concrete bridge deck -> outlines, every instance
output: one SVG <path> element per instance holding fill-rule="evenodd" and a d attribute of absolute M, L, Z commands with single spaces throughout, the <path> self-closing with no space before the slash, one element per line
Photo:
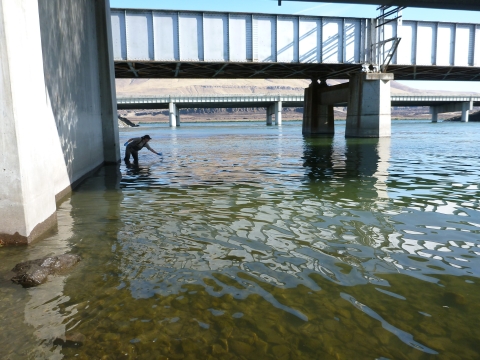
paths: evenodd
<path fill-rule="evenodd" d="M 276 102 L 281 101 L 283 107 L 304 107 L 304 95 L 270 95 L 260 94 L 256 95 L 236 94 L 231 95 L 201 95 L 196 96 L 186 95 L 162 96 L 124 97 L 117 97 L 117 107 L 119 110 L 128 109 L 167 109 L 172 101 L 178 108 L 221 108 L 254 107 L 266 107 Z M 473 106 L 480 106 L 480 96 L 436 96 L 402 95 L 391 95 L 391 106 L 430 106 L 430 107 L 471 102 Z M 347 106 L 347 101 L 339 101 L 331 105 L 342 106 Z"/>
<path fill-rule="evenodd" d="M 170 126 L 180 126 L 180 108 L 253 108 L 263 107 L 267 109 L 267 125 L 271 125 L 274 117 L 276 126 L 282 124 L 282 107 L 304 107 L 305 101 L 305 95 L 267 95 L 263 94 L 253 95 L 244 94 L 240 95 L 214 95 L 192 96 L 185 95 L 169 96 L 125 97 L 117 97 L 117 109 L 169 109 Z M 469 111 L 475 106 L 480 106 L 480 97 L 467 96 L 444 96 L 392 95 L 390 99 L 390 106 L 429 106 L 433 122 L 438 122 L 438 113 L 462 111 L 462 121 L 468 122 Z M 338 92 L 333 86 L 334 97 L 325 97 L 329 106 L 347 106 L 349 91 L 348 84 L 343 84 Z"/>

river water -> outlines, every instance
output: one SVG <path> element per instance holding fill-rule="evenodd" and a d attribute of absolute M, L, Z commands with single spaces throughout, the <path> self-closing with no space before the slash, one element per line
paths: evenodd
<path fill-rule="evenodd" d="M 160 158 L 146 150 L 140 151 L 140 166 L 107 166 L 82 184 L 58 209 L 58 232 L 26 248 L 3 248 L 0 252 L 0 354 L 2 359 L 48 358 L 113 359 L 480 359 L 480 201 L 480 123 L 433 123 L 422 121 L 393 121 L 391 139 L 344 139 L 345 122 L 337 122 L 335 138 L 303 138 L 300 122 L 286 122 L 280 127 L 268 127 L 259 122 L 184 124 L 175 130 L 163 124 L 120 130 L 120 141 L 147 133 L 152 137 L 151 146 L 165 155 Z M 18 262 L 64 252 L 79 254 L 84 260 L 68 273 L 56 276 L 37 288 L 23 289 L 3 276 Z"/>

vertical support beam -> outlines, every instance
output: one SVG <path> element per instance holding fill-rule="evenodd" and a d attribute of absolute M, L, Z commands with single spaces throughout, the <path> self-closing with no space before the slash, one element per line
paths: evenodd
<path fill-rule="evenodd" d="M 350 81 L 349 96 L 345 137 L 370 137 L 375 138 L 391 136 L 391 110 L 390 87 L 390 80 L 393 80 L 393 74 L 389 73 L 359 73 L 352 76 Z"/>
<path fill-rule="evenodd" d="M 464 122 L 468 122 L 469 120 L 469 110 L 473 108 L 473 103 L 471 102 L 465 102 L 463 103 L 462 104 L 462 112 L 461 121 Z"/>
<path fill-rule="evenodd" d="M 461 113 L 461 122 L 469 122 L 469 111 L 473 109 L 473 101 L 471 100 L 469 101 L 460 102 L 454 103 L 448 103 L 430 107 L 430 111 L 432 114 L 432 122 L 436 122 L 438 118 L 438 114 L 441 113 L 457 112 L 460 111 Z"/>
<path fill-rule="evenodd" d="M 274 109 L 274 105 L 268 105 L 266 109 L 266 124 L 267 126 L 271 126 L 272 124 L 272 120 L 273 114 L 275 110 Z"/>
<path fill-rule="evenodd" d="M 29 0 L 17 0 L 13 1 L 0 1 L 0 159 L 0 245 L 27 244 L 43 235 L 57 224 L 54 184 L 55 168 L 51 166 L 51 155 L 55 152 L 52 137 L 57 135 L 47 93 L 44 74 L 38 2 Z"/>
<path fill-rule="evenodd" d="M 430 112 L 432 115 L 432 123 L 437 123 L 438 121 L 438 111 L 437 107 L 431 106 L 430 108 Z"/>
<path fill-rule="evenodd" d="M 113 46 L 111 28 L 110 0 L 97 0 L 95 3 L 95 10 L 98 57 L 101 112 L 102 122 L 103 145 L 104 159 L 105 163 L 118 163 L 120 159 L 119 135 L 117 115 L 117 108 L 113 54 Z"/>
<path fill-rule="evenodd" d="M 178 106 L 176 104 L 175 106 L 175 114 L 176 122 L 176 126 L 180 126 L 180 110 Z"/>
<path fill-rule="evenodd" d="M 176 105 L 175 103 L 171 101 L 169 104 L 169 123 L 170 127 L 175 127 L 177 126 L 176 115 Z"/>
<path fill-rule="evenodd" d="M 305 89 L 304 96 L 304 108 L 302 128 L 302 135 L 334 135 L 334 116 L 333 105 L 323 104 L 321 102 L 322 89 L 326 89 L 329 87 L 324 80 L 320 84 L 315 80 L 312 81 L 309 87 Z"/>
<path fill-rule="evenodd" d="M 279 100 L 275 103 L 275 125 L 282 125 L 282 102 L 283 101 Z"/>

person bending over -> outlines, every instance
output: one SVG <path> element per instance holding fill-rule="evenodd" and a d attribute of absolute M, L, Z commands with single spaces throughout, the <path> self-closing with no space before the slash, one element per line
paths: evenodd
<path fill-rule="evenodd" d="M 138 163 L 138 151 L 145 147 L 153 153 L 158 155 L 162 155 L 162 152 L 157 152 L 150 147 L 148 143 L 152 138 L 148 135 L 143 135 L 145 136 L 130 139 L 124 144 L 126 147 L 124 162 L 130 162 L 130 155 L 132 155 L 135 163 Z"/>

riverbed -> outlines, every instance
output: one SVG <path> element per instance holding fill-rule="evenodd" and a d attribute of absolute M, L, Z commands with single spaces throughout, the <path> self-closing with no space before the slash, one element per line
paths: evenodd
<path fill-rule="evenodd" d="M 281 126 L 267 126 L 262 122 L 184 123 L 177 129 L 158 124 L 120 130 L 120 142 L 149 133 L 152 148 L 164 154 L 160 157 L 142 149 L 139 165 L 107 166 L 79 186 L 58 208 L 58 229 L 50 236 L 27 247 L 0 248 L 0 354 L 2 359 L 48 358 L 57 359 L 480 359 L 480 286 L 480 123 L 434 123 L 420 121 L 393 121 L 391 139 L 344 139 L 345 121 L 338 121 L 334 138 L 303 138 L 299 121 L 286 122 Z M 48 282 L 36 288 L 23 289 L 3 276 L 18 262 L 66 252 L 78 254 L 84 260 L 67 273 L 51 277 Z"/>

